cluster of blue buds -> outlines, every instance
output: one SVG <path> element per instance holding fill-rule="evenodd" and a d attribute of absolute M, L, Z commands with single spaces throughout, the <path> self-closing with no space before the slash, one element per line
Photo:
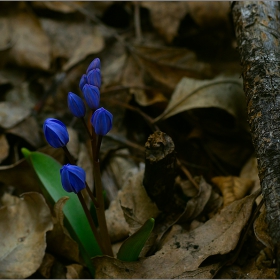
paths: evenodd
<path fill-rule="evenodd" d="M 99 108 L 100 98 L 101 74 L 100 70 L 101 66 L 100 59 L 97 58 L 92 61 L 87 69 L 86 74 L 82 75 L 79 85 L 86 103 L 93 112 L 91 119 L 91 123 L 94 128 L 96 135 L 103 136 L 107 134 L 111 130 L 112 126 L 113 115 L 103 107 Z M 44 134 L 47 141 L 53 148 L 66 148 L 66 145 L 69 141 L 69 135 L 66 126 L 59 120 L 53 118 L 49 118 L 45 120 L 43 127 Z M 60 172 L 62 185 L 67 192 L 72 192 L 76 193 L 85 188 L 85 173 L 83 169 L 74 165 L 67 164 L 62 167 Z M 72 92 L 69 91 L 67 101 L 69 109 L 74 116 L 78 118 L 83 118 L 86 114 L 86 107 L 84 102 L 81 97 Z"/>

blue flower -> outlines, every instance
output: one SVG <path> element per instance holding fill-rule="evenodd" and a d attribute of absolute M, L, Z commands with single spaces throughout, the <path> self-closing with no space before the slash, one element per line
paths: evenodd
<path fill-rule="evenodd" d="M 86 84 L 85 84 L 82 91 L 86 102 L 90 109 L 95 110 L 99 107 L 100 96 L 100 92 L 98 88 L 98 87 L 92 85 Z"/>
<path fill-rule="evenodd" d="M 67 164 L 60 169 L 61 181 L 63 187 L 66 192 L 73 192 L 77 194 L 80 191 L 86 187 L 86 182 L 85 184 L 86 178 L 86 174 L 84 170 L 80 167 L 75 165 Z"/>
<path fill-rule="evenodd" d="M 77 117 L 79 118 L 84 117 L 86 112 L 86 108 L 84 103 L 82 99 L 77 95 L 71 92 L 69 92 L 68 95 L 68 100 L 67 98 L 68 103 L 68 107 L 72 114 Z"/>
<path fill-rule="evenodd" d="M 64 147 L 69 141 L 69 135 L 66 126 L 60 121 L 56 119 L 52 118 L 47 118 L 49 119 L 46 119 L 43 126 L 43 130 L 45 137 L 47 141 L 52 147 L 57 148 Z"/>
<path fill-rule="evenodd" d="M 81 91 L 82 91 L 82 90 L 84 86 L 84 85 L 88 83 L 87 78 L 88 77 L 84 74 L 83 74 L 80 80 L 79 87 Z"/>
<path fill-rule="evenodd" d="M 92 70 L 97 68 L 100 69 L 101 67 L 101 63 L 99 58 L 95 58 L 90 64 L 87 69 L 86 74 L 87 74 Z"/>
<path fill-rule="evenodd" d="M 101 107 L 94 112 L 91 118 L 91 123 L 95 130 L 95 133 L 98 135 L 104 136 L 105 135 L 111 130 L 112 126 L 113 115 L 108 111 L 102 107 Z"/>
<path fill-rule="evenodd" d="M 87 78 L 88 84 L 95 86 L 97 86 L 99 89 L 101 85 L 101 74 L 100 69 L 97 68 L 95 69 L 90 70 L 87 74 Z"/>

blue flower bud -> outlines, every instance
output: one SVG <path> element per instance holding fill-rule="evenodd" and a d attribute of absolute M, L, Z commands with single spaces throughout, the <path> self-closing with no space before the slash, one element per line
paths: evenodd
<path fill-rule="evenodd" d="M 113 115 L 108 111 L 102 107 L 101 107 L 94 112 L 91 118 L 91 123 L 95 130 L 95 134 L 100 135 L 104 136 L 105 135 L 111 130 L 112 126 Z"/>
<path fill-rule="evenodd" d="M 47 118 L 49 119 L 46 119 L 43 126 L 43 130 L 45 137 L 47 141 L 52 147 L 57 148 L 64 147 L 69 141 L 69 135 L 66 126 L 60 121 L 56 119 L 52 118 Z"/>
<path fill-rule="evenodd" d="M 85 184 L 86 178 L 86 174 L 84 170 L 80 167 L 75 165 L 67 164 L 60 169 L 61 181 L 63 187 L 66 192 L 73 192 L 77 194 L 80 191 L 86 187 L 86 182 Z"/>
<path fill-rule="evenodd" d="M 82 99 L 77 95 L 71 92 L 69 92 L 68 95 L 68 100 L 67 98 L 68 103 L 68 107 L 72 114 L 77 117 L 79 118 L 84 117 L 86 112 L 86 108 L 84 103 Z"/>
<path fill-rule="evenodd" d="M 97 86 L 99 89 L 101 85 L 101 74 L 100 69 L 96 68 L 97 69 L 90 70 L 87 75 L 87 78 L 88 84 L 95 86 Z"/>
<path fill-rule="evenodd" d="M 82 90 L 84 86 L 84 85 L 88 83 L 87 78 L 88 77 L 84 74 L 83 74 L 80 80 L 79 87 L 81 91 L 82 91 Z"/>
<path fill-rule="evenodd" d="M 86 74 L 87 74 L 92 70 L 97 68 L 100 69 L 101 67 L 101 63 L 99 58 L 95 58 L 90 64 L 87 69 Z"/>
<path fill-rule="evenodd" d="M 84 99 L 85 97 L 86 102 L 90 109 L 95 110 L 99 107 L 100 96 L 100 92 L 98 88 L 98 87 L 92 85 L 86 84 L 85 84 L 82 91 L 83 91 Z"/>

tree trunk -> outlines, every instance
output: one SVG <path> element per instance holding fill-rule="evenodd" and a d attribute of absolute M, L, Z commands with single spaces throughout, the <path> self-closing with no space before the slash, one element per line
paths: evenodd
<path fill-rule="evenodd" d="M 277 273 L 279 277 L 280 229 L 280 48 L 279 44 L 280 30 L 280 19 L 279 2 L 266 1 L 260 2 L 244 1 L 246 2 L 233 2 L 232 7 L 233 18 L 243 72 L 244 89 L 247 101 L 248 119 L 251 131 L 252 139 L 258 162 L 258 169 L 261 186 L 267 213 L 267 221 L 271 237 L 276 247 L 277 253 Z"/>

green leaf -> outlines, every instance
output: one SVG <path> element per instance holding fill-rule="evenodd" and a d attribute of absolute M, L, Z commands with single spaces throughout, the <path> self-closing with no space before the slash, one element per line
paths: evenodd
<path fill-rule="evenodd" d="M 61 164 L 51 157 L 45 154 L 38 152 L 31 152 L 23 147 L 22 152 L 28 162 L 31 164 L 42 184 L 42 192 L 49 203 L 53 205 L 63 196 L 68 196 L 69 198 L 64 207 L 63 210 L 65 217 L 65 225 L 73 238 L 78 242 L 82 256 L 93 276 L 94 274 L 94 269 L 90 260 L 93 256 L 102 255 L 102 253 L 94 236 L 82 207 L 76 194 L 66 192 L 61 185 L 60 172 Z"/>
<path fill-rule="evenodd" d="M 144 224 L 141 228 L 125 240 L 119 250 L 117 254 L 117 258 L 122 261 L 129 261 L 127 262 L 137 261 L 140 253 L 144 246 L 152 231 L 154 226 L 154 222 L 155 222 L 153 218 L 149 218 Z"/>

